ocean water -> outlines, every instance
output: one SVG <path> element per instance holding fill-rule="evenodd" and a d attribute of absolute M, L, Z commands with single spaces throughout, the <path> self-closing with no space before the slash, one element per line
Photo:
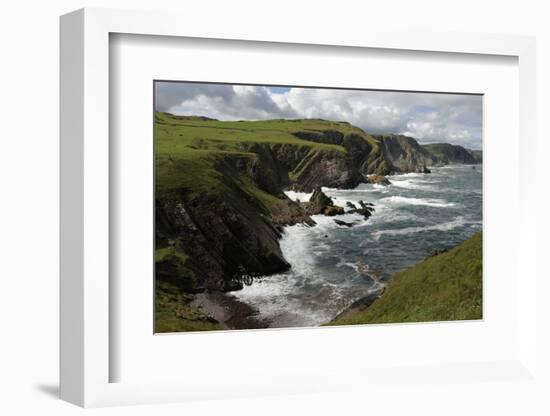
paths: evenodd
<path fill-rule="evenodd" d="M 231 295 L 257 309 L 260 316 L 268 319 L 273 327 L 316 326 L 329 321 L 359 298 L 380 289 L 396 272 L 411 266 L 424 259 L 436 250 L 453 247 L 473 235 L 482 225 L 482 166 L 454 165 L 432 169 L 432 174 L 411 173 L 390 176 L 391 186 L 363 184 L 352 190 L 322 188 L 326 194 L 332 197 L 335 204 L 346 207 L 346 200 L 355 203 L 361 200 L 375 204 L 375 213 L 366 221 L 361 215 L 347 213 L 339 217 L 313 216 L 318 225 L 312 227 L 298 225 L 286 227 L 280 243 L 284 256 L 292 267 L 285 273 L 265 277 Z M 287 192 L 289 198 L 309 201 L 310 194 Z M 336 225 L 334 218 L 355 224 L 352 228 Z"/>

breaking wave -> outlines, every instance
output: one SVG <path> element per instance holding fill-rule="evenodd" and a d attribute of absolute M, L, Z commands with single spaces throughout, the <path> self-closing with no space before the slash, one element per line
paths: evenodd
<path fill-rule="evenodd" d="M 372 235 L 375 240 L 379 240 L 382 235 L 404 235 L 411 234 L 428 231 L 448 231 L 453 229 L 464 225 L 471 222 L 467 222 L 464 217 L 460 216 L 451 221 L 443 223 L 431 225 L 423 226 L 410 227 L 399 229 L 394 229 L 380 230 L 372 232 Z"/>
<path fill-rule="evenodd" d="M 420 206 L 437 207 L 441 208 L 452 207 L 456 207 L 460 205 L 453 202 L 448 202 L 444 200 L 440 199 L 429 199 L 417 198 L 398 196 L 392 196 L 390 197 L 383 198 L 379 201 L 395 204 L 407 204 Z"/>

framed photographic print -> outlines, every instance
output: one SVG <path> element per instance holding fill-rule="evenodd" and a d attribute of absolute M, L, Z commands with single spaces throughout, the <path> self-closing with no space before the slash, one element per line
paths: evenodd
<path fill-rule="evenodd" d="M 233 33 L 235 22 L 209 26 L 172 14 L 86 9 L 61 17 L 61 397 L 82 407 L 286 394 L 367 390 L 384 396 L 384 385 L 405 390 L 412 385 L 463 382 L 494 395 L 491 383 L 536 383 L 536 322 L 535 217 L 525 214 L 531 192 L 528 168 L 534 157 L 534 42 L 532 38 L 498 35 L 407 32 L 384 27 L 327 34 L 323 29 L 278 31 L 275 26 L 251 27 L 246 36 Z M 520 213 L 516 221 L 510 221 L 510 212 Z"/>

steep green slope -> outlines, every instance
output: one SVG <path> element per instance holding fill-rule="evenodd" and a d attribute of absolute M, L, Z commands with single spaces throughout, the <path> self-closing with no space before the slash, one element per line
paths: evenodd
<path fill-rule="evenodd" d="M 165 113 L 155 113 L 155 152 L 157 161 L 181 159 L 191 164 L 193 169 L 201 169 L 201 175 L 207 173 L 209 167 L 201 166 L 206 159 L 211 167 L 213 163 L 221 158 L 258 158 L 262 168 L 271 167 L 270 175 L 274 174 L 284 183 L 277 183 L 278 187 L 292 185 L 304 191 L 311 191 L 317 186 L 354 187 L 364 179 L 362 175 L 374 173 L 383 174 L 390 173 L 392 167 L 379 145 L 378 141 L 360 129 L 344 122 L 334 122 L 323 120 L 312 120 L 221 121 L 197 117 L 177 116 Z M 165 181 L 181 181 L 182 178 L 172 178 L 161 170 L 159 176 Z M 204 186 L 208 187 L 212 185 L 212 175 L 206 175 Z"/>
<path fill-rule="evenodd" d="M 328 325 L 413 322 L 482 319 L 482 233 L 478 232 L 473 237 L 447 252 L 433 256 L 408 269 L 395 274 L 384 294 L 364 310 L 342 314 Z"/>

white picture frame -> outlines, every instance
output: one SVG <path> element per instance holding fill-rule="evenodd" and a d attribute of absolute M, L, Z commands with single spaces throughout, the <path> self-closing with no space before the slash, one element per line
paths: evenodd
<path fill-rule="evenodd" d="M 319 381 L 319 374 L 277 374 L 263 381 L 261 386 L 237 385 L 222 391 L 220 386 L 231 382 L 223 376 L 207 392 L 205 380 L 127 383 L 110 383 L 109 365 L 117 358 L 110 349 L 109 310 L 110 306 L 109 211 L 110 168 L 109 147 L 109 36 L 114 33 L 250 41 L 275 42 L 283 44 L 328 45 L 336 47 L 375 48 L 446 53 L 516 56 L 519 67 L 519 139 L 533 145 L 536 139 L 535 76 L 535 42 L 533 38 L 503 35 L 428 32 L 370 28 L 358 30 L 342 26 L 342 30 L 329 32 L 313 26 L 306 31 L 293 27 L 281 32 L 276 25 L 247 26 L 246 22 L 218 22 L 212 27 L 197 19 L 189 19 L 173 13 L 125 11 L 101 9 L 83 9 L 61 17 L 61 337 L 60 341 L 61 377 L 61 398 L 82 407 L 169 402 L 214 397 L 233 397 L 269 394 L 332 391 L 350 387 L 337 380 L 358 378 L 356 372 L 350 369 L 330 370 L 331 376 Z M 536 269 L 536 216 L 527 214 L 529 201 L 536 195 L 527 168 L 535 162 L 536 152 L 534 145 L 519 147 L 521 211 L 517 270 L 525 272 L 517 294 L 519 340 L 518 355 L 505 361 L 462 364 L 444 363 L 436 367 L 419 365 L 416 376 L 424 380 L 433 380 L 435 374 L 443 374 L 446 379 L 479 382 L 485 378 L 476 376 L 476 372 L 492 372 L 510 380 L 537 382 Z M 363 384 L 387 378 L 387 373 L 403 380 L 408 371 L 382 369 L 370 371 Z M 245 395 L 240 388 L 248 388 Z"/>

